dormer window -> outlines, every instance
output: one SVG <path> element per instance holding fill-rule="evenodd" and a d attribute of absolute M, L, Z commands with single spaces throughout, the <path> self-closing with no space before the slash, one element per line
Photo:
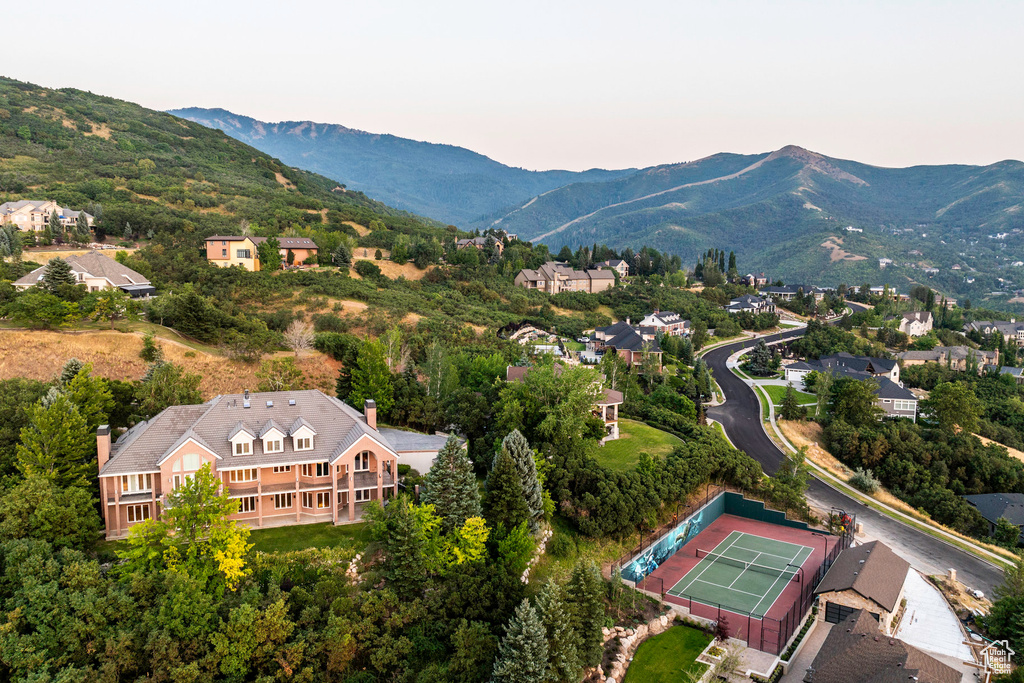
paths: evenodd
<path fill-rule="evenodd" d="M 234 455 L 247 455 L 251 454 L 251 441 L 240 441 L 235 443 L 235 448 Z"/>
<path fill-rule="evenodd" d="M 313 437 L 316 436 L 316 432 L 311 425 L 302 418 L 298 418 L 289 429 L 289 433 L 293 440 L 293 449 L 296 451 L 306 451 L 313 450 Z"/>
<path fill-rule="evenodd" d="M 283 441 L 279 438 L 274 439 L 264 439 L 264 453 L 276 453 L 283 452 Z"/>
<path fill-rule="evenodd" d="M 296 451 L 312 450 L 312 437 L 295 437 L 295 445 L 294 447 Z"/>
<path fill-rule="evenodd" d="M 255 434 L 246 427 L 240 421 L 229 436 L 229 440 L 232 445 L 231 451 L 234 456 L 246 456 L 253 454 L 253 442 L 256 438 Z"/>

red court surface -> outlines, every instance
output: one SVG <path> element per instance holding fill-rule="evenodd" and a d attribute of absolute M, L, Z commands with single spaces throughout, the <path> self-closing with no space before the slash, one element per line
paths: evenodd
<path fill-rule="evenodd" d="M 811 593 L 828 551 L 832 551 L 839 542 L 839 538 L 821 533 L 768 523 L 737 516 L 724 514 L 656 569 L 639 584 L 638 588 L 663 595 L 666 602 L 688 608 L 694 616 L 715 620 L 725 617 L 730 636 L 747 641 L 751 647 L 778 655 L 810 607 Z M 696 550 L 711 551 L 735 531 L 811 548 L 811 553 L 804 562 L 802 575 L 798 581 L 790 581 L 772 605 L 764 611 L 764 620 L 739 610 L 728 610 L 699 602 L 684 596 L 676 596 L 667 594 L 700 560 L 696 555 Z"/>

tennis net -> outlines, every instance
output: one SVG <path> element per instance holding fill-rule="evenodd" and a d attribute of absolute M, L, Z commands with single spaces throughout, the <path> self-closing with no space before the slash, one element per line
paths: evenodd
<path fill-rule="evenodd" d="M 702 559 L 708 559 L 713 562 L 725 564 L 725 565 L 778 577 L 790 575 L 790 580 L 794 580 L 797 576 L 798 568 L 792 565 L 788 565 L 784 568 L 773 567 L 747 562 L 709 551 L 703 550 L 698 548 L 696 551 L 696 557 Z"/>

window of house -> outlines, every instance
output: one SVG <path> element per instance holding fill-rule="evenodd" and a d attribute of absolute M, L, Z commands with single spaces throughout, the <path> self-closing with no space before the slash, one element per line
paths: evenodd
<path fill-rule="evenodd" d="M 312 464 L 302 464 L 301 467 L 301 475 L 307 477 L 312 477 L 314 470 Z"/>
<path fill-rule="evenodd" d="M 338 464 L 336 467 L 337 472 L 340 474 L 347 475 L 348 469 L 348 465 L 346 464 Z"/>
<path fill-rule="evenodd" d="M 229 481 L 233 483 L 255 481 L 258 477 L 258 471 L 255 467 L 250 469 L 234 470 L 229 471 Z"/>
<path fill-rule="evenodd" d="M 369 471 L 369 451 L 364 451 L 355 455 L 354 467 L 354 471 L 358 472 L 363 471 Z"/>
<path fill-rule="evenodd" d="M 131 505 L 127 507 L 127 519 L 129 523 L 141 522 L 150 518 L 150 511 L 148 505 Z"/>
<path fill-rule="evenodd" d="M 237 249 L 236 252 L 236 258 L 243 259 L 247 259 L 251 258 L 251 250 L 247 249 Z"/>
<path fill-rule="evenodd" d="M 301 437 L 295 439 L 295 450 L 299 451 L 310 450 L 312 449 L 312 441 L 311 437 Z"/>
<path fill-rule="evenodd" d="M 235 443 L 235 455 L 247 455 L 251 453 L 251 443 L 247 441 Z"/>
<path fill-rule="evenodd" d="M 277 453 L 283 451 L 283 441 L 280 439 L 269 439 L 264 441 L 264 453 Z"/>
<path fill-rule="evenodd" d="M 323 463 L 316 463 L 316 476 L 321 477 L 330 476 L 330 468 L 329 463 L 325 462 Z"/>
<path fill-rule="evenodd" d="M 273 473 L 285 473 L 291 471 L 291 465 L 286 465 L 284 466 L 273 466 Z"/>
<path fill-rule="evenodd" d="M 223 257 L 227 257 L 228 255 L 228 250 L 226 249 L 222 249 L 222 255 Z"/>
<path fill-rule="evenodd" d="M 361 489 L 355 491 L 355 501 L 360 502 L 369 501 L 371 491 L 368 489 Z"/>
<path fill-rule="evenodd" d="M 318 492 L 316 495 L 316 505 L 317 509 L 330 509 L 330 502 L 331 492 L 327 492 Z"/>
<path fill-rule="evenodd" d="M 289 492 L 290 493 L 285 493 L 275 494 L 274 498 L 275 504 L 275 509 L 291 509 L 293 506 L 293 494 Z"/>
<path fill-rule="evenodd" d="M 152 490 L 152 474 L 135 474 L 131 475 L 123 475 L 121 479 L 121 488 L 123 493 L 134 493 Z"/>
<path fill-rule="evenodd" d="M 226 241 L 222 241 L 221 244 L 222 246 L 226 246 L 227 242 Z"/>
<path fill-rule="evenodd" d="M 915 410 L 915 402 L 908 400 L 896 400 L 894 403 L 894 409 L 898 411 L 910 411 Z"/>
<path fill-rule="evenodd" d="M 302 507 L 312 509 L 313 505 L 314 497 L 312 493 L 306 492 L 301 493 L 302 499 Z"/>
<path fill-rule="evenodd" d="M 239 512 L 243 513 L 254 512 L 257 506 L 255 496 L 250 496 L 248 497 L 244 497 L 240 499 L 240 503 Z"/>

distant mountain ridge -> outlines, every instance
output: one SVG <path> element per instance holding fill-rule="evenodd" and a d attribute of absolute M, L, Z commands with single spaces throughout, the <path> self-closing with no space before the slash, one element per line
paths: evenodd
<path fill-rule="evenodd" d="M 611 180 L 633 173 L 635 169 L 612 171 L 597 169 L 580 172 L 558 170 L 534 171 L 506 166 L 485 156 L 461 147 L 416 141 L 391 135 L 369 133 L 340 125 L 301 121 L 268 123 L 220 109 L 184 108 L 168 111 L 174 115 L 220 130 L 289 164 L 334 178 L 351 189 L 365 192 L 392 206 L 460 226 L 554 189 L 573 183 Z"/>
<path fill-rule="evenodd" d="M 734 249 L 747 269 L 763 270 L 775 277 L 818 283 L 890 281 L 905 288 L 908 282 L 922 279 L 921 270 L 935 268 L 945 270 L 958 263 L 992 274 L 1024 256 L 1024 162 L 1005 161 L 987 166 L 950 165 L 885 168 L 832 158 L 795 146 L 788 146 L 773 152 L 751 155 L 721 153 L 689 163 L 655 166 L 615 180 L 573 184 L 533 198 L 519 207 L 494 214 L 470 227 L 501 227 L 525 239 L 547 243 L 553 250 L 601 242 L 616 248 L 646 244 L 681 255 L 686 261 L 710 247 Z M 971 283 L 959 273 L 942 284 L 947 291 L 964 291 Z M 1024 271 L 1000 278 L 1024 287 Z M 984 286 L 994 290 L 1008 285 L 991 276 Z M 878 259 L 894 261 L 881 267 Z"/>

